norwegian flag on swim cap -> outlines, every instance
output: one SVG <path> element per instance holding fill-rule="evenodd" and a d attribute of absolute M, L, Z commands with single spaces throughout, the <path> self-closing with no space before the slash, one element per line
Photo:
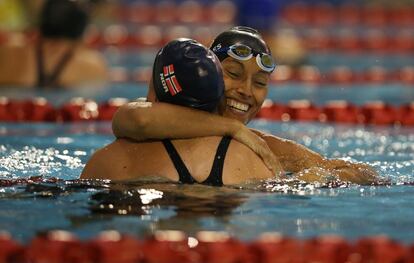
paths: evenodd
<path fill-rule="evenodd" d="M 182 89 L 176 77 L 174 71 L 174 67 L 172 63 L 171 65 L 165 66 L 163 67 L 163 71 L 165 82 L 171 95 L 174 96 L 180 92 L 182 91 Z"/>
<path fill-rule="evenodd" d="M 188 39 L 176 39 L 168 43 L 162 48 L 158 52 L 154 61 L 152 76 L 154 92 L 158 101 L 168 103 L 189 107 L 210 112 L 215 111 L 221 100 L 224 93 L 224 83 L 220 61 L 213 52 L 201 44 L 194 40 Z"/>

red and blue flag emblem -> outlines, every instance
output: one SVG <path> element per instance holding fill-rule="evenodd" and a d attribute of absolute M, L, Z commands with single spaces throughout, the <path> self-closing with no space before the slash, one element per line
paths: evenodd
<path fill-rule="evenodd" d="M 166 84 L 171 95 L 174 96 L 180 92 L 182 91 L 182 89 L 174 73 L 174 67 L 172 63 L 171 65 L 165 66 L 163 68 L 163 72 Z"/>

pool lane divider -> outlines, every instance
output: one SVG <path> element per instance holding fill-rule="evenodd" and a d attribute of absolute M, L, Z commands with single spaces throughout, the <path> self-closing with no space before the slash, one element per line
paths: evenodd
<path fill-rule="evenodd" d="M 266 100 L 256 118 L 271 121 L 279 121 L 286 122 L 291 121 L 306 122 L 337 123 L 371 125 L 391 125 L 414 126 L 414 102 L 398 105 L 393 105 L 385 103 L 381 101 L 371 101 L 361 105 L 355 105 L 349 102 L 340 100 L 336 101 L 329 101 L 322 106 L 316 105 L 307 100 L 292 100 L 285 104 L 274 102 L 270 100 Z M 105 102 L 99 104 L 92 100 L 79 97 L 73 98 L 59 107 L 55 107 L 44 98 L 40 97 L 26 100 L 17 100 L 4 97 L 0 97 L 0 122 L 56 122 L 101 121 L 111 121 L 114 114 L 121 106 L 129 101 L 124 98 L 113 98 Z"/>
<path fill-rule="evenodd" d="M 0 263 L 17 262 L 29 262 L 33 263 L 48 262 L 87 262 L 108 263 L 112 262 L 121 263 L 251 263 L 286 263 L 290 262 L 303 263 L 311 262 L 326 263 L 360 263 L 364 262 L 377 263 L 409 263 L 414 262 L 414 244 L 403 244 L 384 236 L 362 237 L 352 243 L 339 236 L 327 235 L 306 239 L 300 239 L 281 235 L 277 233 L 266 233 L 261 235 L 255 240 L 247 242 L 236 239 L 224 232 L 199 231 L 195 236 L 188 236 L 184 233 L 179 231 L 157 231 L 150 237 L 140 240 L 128 235 L 122 234 L 116 231 L 106 231 L 89 240 L 81 240 L 69 232 L 56 230 L 35 236 L 28 244 L 22 244 L 12 239 L 10 235 L 5 232 L 0 233 Z"/>
<path fill-rule="evenodd" d="M 403 66 L 393 69 L 387 69 L 381 66 L 374 65 L 364 70 L 354 70 L 349 66 L 344 65 L 332 67 L 329 71 L 324 71 L 314 65 L 303 65 L 298 67 L 294 67 L 287 65 L 278 65 L 276 70 L 270 77 L 270 83 L 274 85 L 282 85 L 288 83 L 298 83 L 307 85 L 311 87 L 317 87 L 321 86 L 325 88 L 333 88 L 337 87 L 344 88 L 350 87 L 354 85 L 371 85 L 398 84 L 406 86 L 408 90 L 414 86 L 414 66 Z M 148 66 L 141 66 L 134 69 L 130 69 L 122 66 L 113 66 L 109 72 L 109 78 L 111 82 L 116 83 L 147 83 L 151 80 L 152 69 Z"/>

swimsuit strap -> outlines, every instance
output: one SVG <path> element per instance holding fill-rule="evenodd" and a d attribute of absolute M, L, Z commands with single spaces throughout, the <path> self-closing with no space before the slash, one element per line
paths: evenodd
<path fill-rule="evenodd" d="M 202 184 L 214 186 L 223 186 L 223 182 L 222 178 L 223 172 L 223 168 L 226 154 L 230 143 L 232 138 L 227 136 L 222 138 L 219 145 L 218 146 L 213 165 L 210 173 L 208 177 L 205 181 L 202 182 Z"/>
<path fill-rule="evenodd" d="M 187 184 L 192 184 L 196 183 L 196 182 L 189 172 L 187 168 L 178 153 L 171 141 L 167 139 L 163 140 L 162 141 L 162 142 L 166 150 L 178 173 L 179 177 L 179 182 Z"/>
<path fill-rule="evenodd" d="M 46 85 L 43 84 L 46 82 L 45 77 L 45 75 L 43 71 L 44 66 L 43 65 L 43 53 L 41 41 L 39 41 L 39 42 L 36 46 L 36 53 L 37 71 L 37 81 L 36 85 L 38 88 L 42 88 Z"/>
<path fill-rule="evenodd" d="M 73 47 L 66 51 L 58 62 L 56 66 L 49 75 L 44 71 L 43 52 L 42 45 L 42 41 L 39 41 L 36 48 L 37 52 L 37 64 L 38 72 L 37 87 L 42 88 L 46 87 L 57 86 L 57 80 L 60 75 L 65 67 L 66 66 L 73 55 L 74 51 L 75 48 Z"/>

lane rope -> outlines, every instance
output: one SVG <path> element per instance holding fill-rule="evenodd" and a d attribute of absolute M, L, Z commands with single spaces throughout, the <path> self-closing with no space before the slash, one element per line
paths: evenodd
<path fill-rule="evenodd" d="M 270 100 L 266 100 L 256 118 L 272 121 L 297 121 L 301 122 L 306 121 L 326 123 L 342 123 L 358 125 L 393 125 L 414 126 L 414 102 L 400 105 L 392 105 L 379 101 L 371 101 L 361 105 L 355 105 L 349 102 L 340 100 L 336 101 L 329 101 L 324 105 L 315 105 L 311 102 L 307 100 L 292 100 L 285 104 L 274 102 Z M 114 114 L 121 106 L 128 102 L 128 99 L 122 98 L 113 98 L 105 102 L 99 104 L 93 100 L 79 97 L 73 98 L 59 107 L 54 106 L 44 98 L 40 97 L 27 100 L 19 100 L 0 97 L 0 122 L 55 122 L 59 123 L 66 122 L 93 121 L 111 121 Z"/>

